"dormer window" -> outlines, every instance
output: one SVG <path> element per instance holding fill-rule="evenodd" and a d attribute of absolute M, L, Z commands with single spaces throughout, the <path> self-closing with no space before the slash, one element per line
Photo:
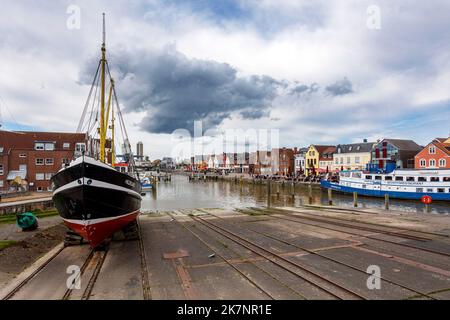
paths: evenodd
<path fill-rule="evenodd" d="M 429 154 L 436 154 L 436 150 L 435 146 L 430 146 L 429 149 Z"/>

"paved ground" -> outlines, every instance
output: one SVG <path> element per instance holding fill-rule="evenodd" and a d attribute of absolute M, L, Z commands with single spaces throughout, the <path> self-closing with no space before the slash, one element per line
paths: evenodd
<path fill-rule="evenodd" d="M 65 248 L 33 277 L 11 298 L 18 299 L 40 298 L 45 299 L 60 299 L 64 297 L 71 299 L 267 299 L 450 299 L 450 221 L 449 217 L 382 214 L 304 207 L 300 208 L 270 209 L 253 208 L 231 211 L 212 209 L 180 210 L 140 216 L 141 240 L 111 242 L 109 251 L 92 253 L 86 245 Z M 83 270 L 81 289 L 67 292 L 66 281 L 69 276 L 66 272 L 69 265 L 77 265 Z M 12 284 L 0 292 L 0 297 L 16 285 Z M 375 270 L 375 276 L 367 273 Z"/>

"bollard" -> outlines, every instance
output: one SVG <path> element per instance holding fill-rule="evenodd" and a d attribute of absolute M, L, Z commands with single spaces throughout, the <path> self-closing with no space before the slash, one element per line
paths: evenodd
<path fill-rule="evenodd" d="M 353 192 L 353 203 L 354 207 L 358 207 L 358 196 L 357 192 Z"/>
<path fill-rule="evenodd" d="M 270 207 L 271 190 L 271 186 L 270 179 L 267 184 L 267 207 Z"/>
<path fill-rule="evenodd" d="M 295 198 L 295 184 L 296 183 L 292 182 L 291 187 L 291 195 L 294 200 Z"/>
<path fill-rule="evenodd" d="M 311 205 L 313 202 L 312 187 L 311 181 L 308 186 L 308 192 L 309 204 Z"/>
<path fill-rule="evenodd" d="M 430 213 L 431 211 L 431 206 L 429 204 L 425 204 L 425 211 L 426 213 Z"/>
<path fill-rule="evenodd" d="M 331 207 L 333 205 L 332 194 L 332 190 L 330 187 L 328 190 L 328 203 Z"/>
<path fill-rule="evenodd" d="M 385 197 L 385 210 L 389 210 L 389 196 L 386 192 Z"/>

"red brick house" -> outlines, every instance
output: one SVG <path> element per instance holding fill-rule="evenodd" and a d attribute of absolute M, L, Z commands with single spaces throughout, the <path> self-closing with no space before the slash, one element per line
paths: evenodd
<path fill-rule="evenodd" d="M 54 174 L 66 163 L 73 159 L 76 152 L 79 154 L 86 149 L 86 134 L 82 133 L 64 133 L 42 132 L 8 131 L 0 130 L 0 192 L 14 191 L 20 184 L 20 189 L 34 191 L 51 191 L 50 177 Z"/>
<path fill-rule="evenodd" d="M 414 165 L 415 169 L 450 169 L 450 138 L 436 138 L 431 142 L 421 151 L 414 157 Z"/>

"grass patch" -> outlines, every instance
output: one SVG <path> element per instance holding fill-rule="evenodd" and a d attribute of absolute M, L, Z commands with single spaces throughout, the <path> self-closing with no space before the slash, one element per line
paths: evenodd
<path fill-rule="evenodd" d="M 38 218 L 43 218 L 58 215 L 58 211 L 54 208 L 43 211 L 38 209 L 30 211 L 32 213 Z M 8 215 L 4 215 L 0 216 L 0 224 L 16 223 L 16 214 L 6 214 Z"/>
<path fill-rule="evenodd" d="M 0 251 L 8 247 L 17 243 L 17 241 L 11 240 L 0 240 Z"/>

